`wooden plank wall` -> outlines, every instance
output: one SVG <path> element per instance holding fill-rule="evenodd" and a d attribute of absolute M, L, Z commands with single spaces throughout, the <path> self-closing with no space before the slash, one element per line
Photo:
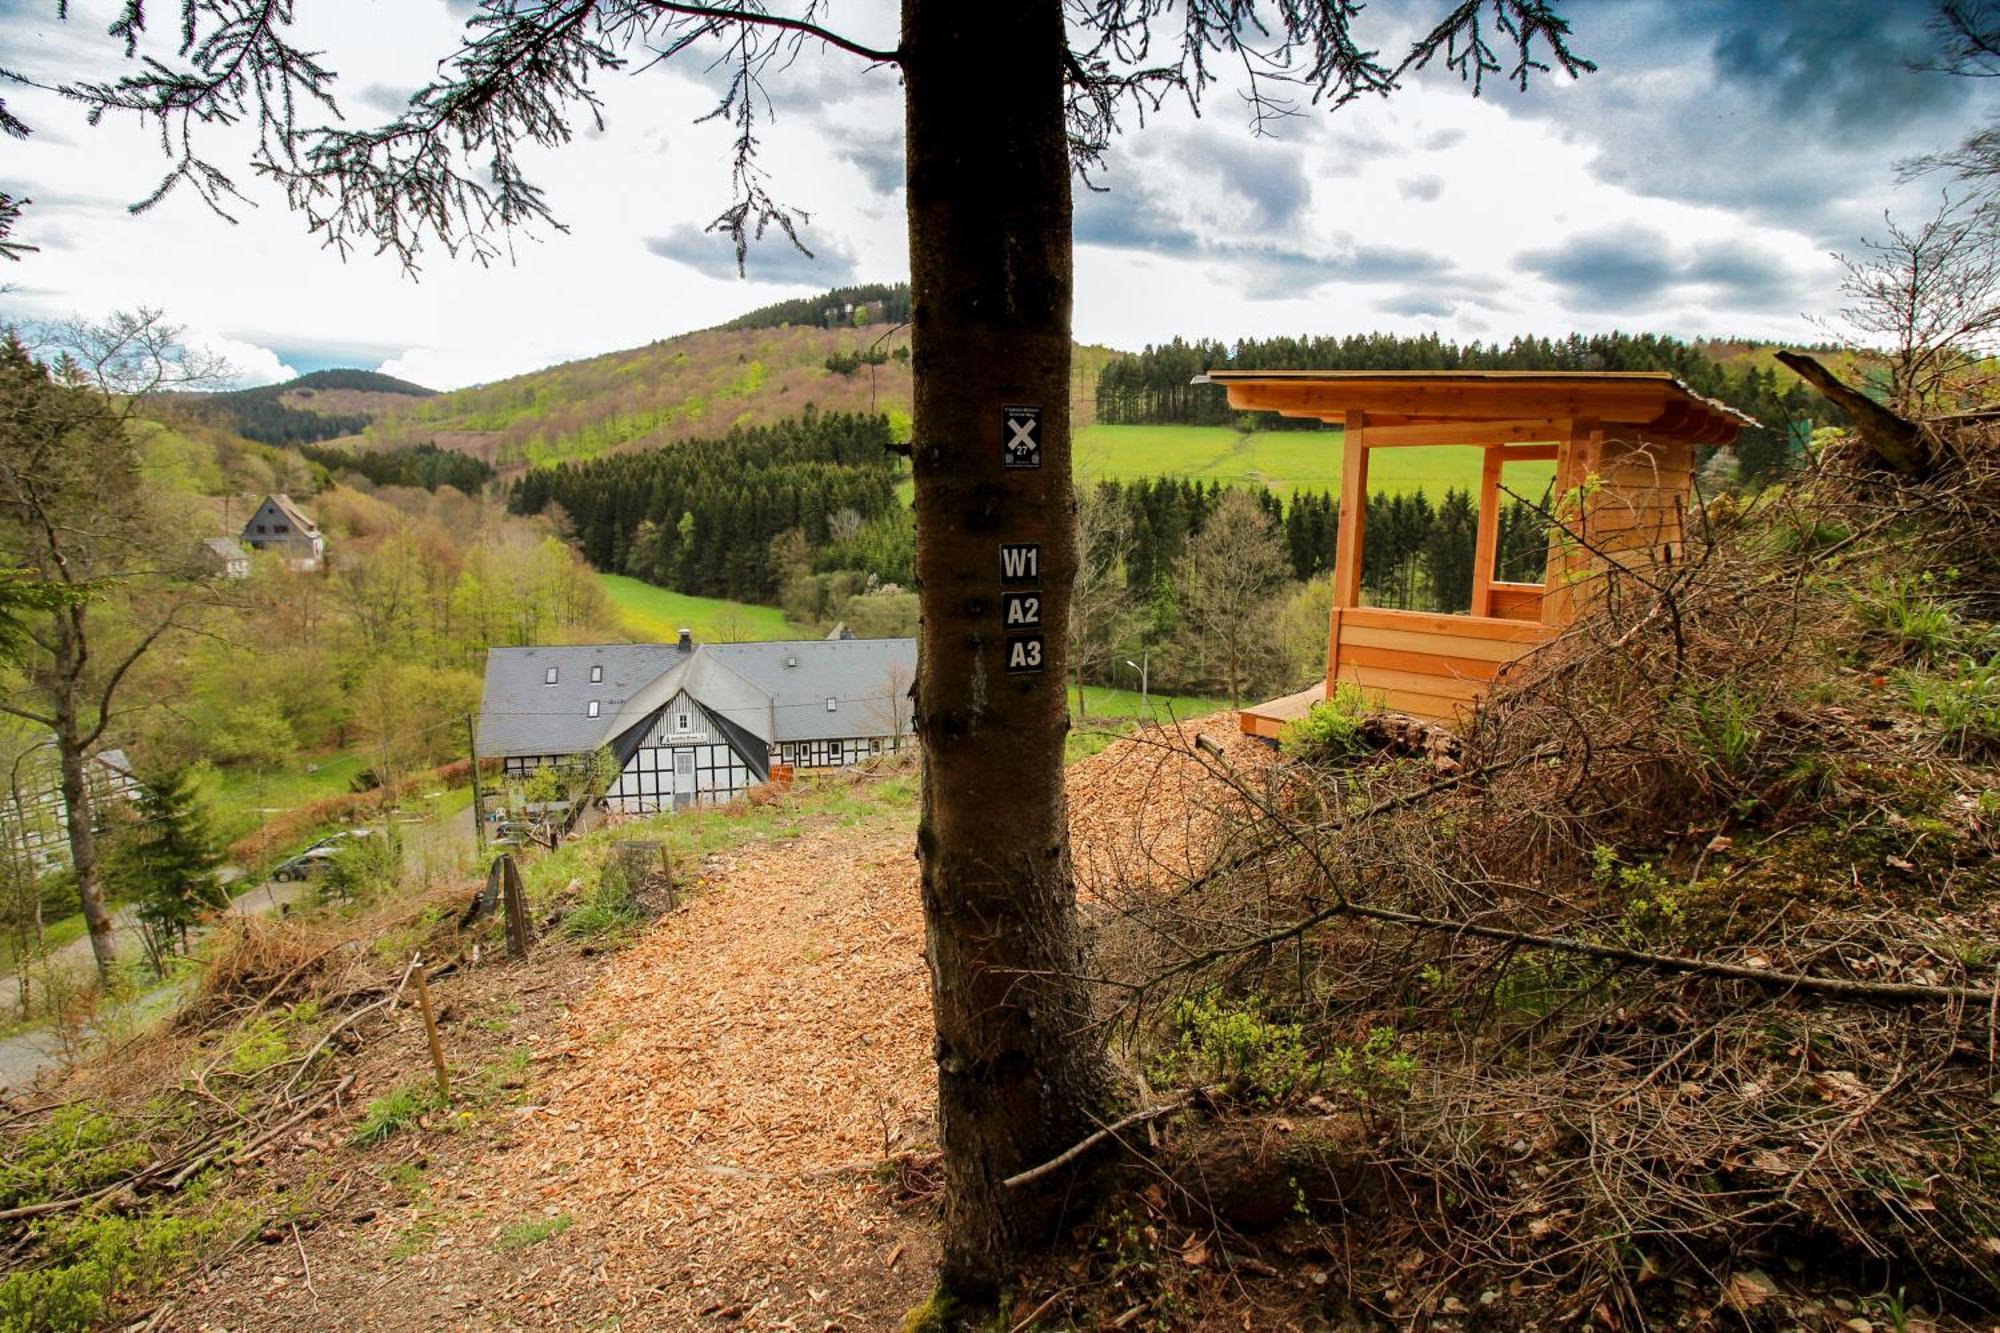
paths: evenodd
<path fill-rule="evenodd" d="M 1583 532 L 1592 546 L 1624 562 L 1629 554 L 1659 560 L 1678 560 L 1683 536 L 1683 522 L 1692 487 L 1692 446 L 1684 444 L 1607 442 L 1597 471 L 1601 484 L 1587 502 Z"/>
<path fill-rule="evenodd" d="M 1482 698 L 1498 671 L 1556 635 L 1557 629 L 1537 623 L 1371 608 L 1342 608 L 1336 613 L 1336 679 L 1357 684 L 1388 707 L 1428 718 L 1450 721 Z"/>

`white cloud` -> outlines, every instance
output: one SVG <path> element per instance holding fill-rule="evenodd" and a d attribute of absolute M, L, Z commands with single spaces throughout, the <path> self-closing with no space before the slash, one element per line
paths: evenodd
<path fill-rule="evenodd" d="M 298 372 L 269 348 L 225 336 L 190 329 L 184 336 L 184 342 L 190 347 L 224 359 L 233 373 L 228 387 L 240 389 L 284 382 L 298 377 Z"/>
<path fill-rule="evenodd" d="M 1578 7 L 1578 44 L 1603 66 L 1577 86 L 1550 75 L 1524 95 L 1494 84 L 1478 101 L 1437 73 L 1393 99 L 1283 120 L 1278 144 L 1251 139 L 1231 89 L 1212 89 L 1203 122 L 1173 110 L 1116 142 L 1103 181 L 1119 192 L 1106 201 L 1079 196 L 1078 336 L 1130 348 L 1171 337 L 1435 330 L 1455 339 L 1618 328 L 1797 336 L 1809 332 L 1800 312 L 1831 306 L 1836 273 L 1823 244 L 1833 219 L 1821 194 L 1768 190 L 1739 202 L 1723 186 L 1757 176 L 1744 152 L 1787 158 L 1785 182 L 1814 167 L 1749 93 L 1732 94 L 1728 124 L 1701 113 L 1722 67 L 1693 36 L 1666 52 L 1656 41 L 1678 6 Z M 266 382 L 324 349 L 440 389 L 485 381 L 722 322 L 757 303 L 814 290 L 828 279 L 776 252 L 743 283 L 725 262 L 671 263 L 647 251 L 648 239 L 696 237 L 729 200 L 729 127 L 695 123 L 714 103 L 697 63 L 601 80 L 608 130 L 523 160 L 569 230 L 514 240 L 511 258 L 487 270 L 434 253 L 414 283 L 388 259 L 361 254 L 347 264 L 317 245 L 277 193 L 241 173 L 252 200 L 231 227 L 182 194 L 135 218 L 124 206 L 150 191 L 164 165 L 154 136 L 128 120 L 86 128 L 76 108 L 29 90 L 9 90 L 8 106 L 42 131 L 7 150 L 0 187 L 37 199 L 21 233 L 45 248 L 2 275 L 19 286 L 0 300 L 0 316 L 91 315 L 149 304 L 227 344 L 249 380 Z M 778 196 L 813 215 L 807 232 L 841 276 L 863 281 L 905 277 L 908 244 L 898 191 L 902 110 L 895 74 L 808 49 L 783 81 L 776 122 L 762 129 L 763 165 Z M 352 0 L 304 10 L 357 118 L 379 114 L 389 94 L 417 86 L 455 42 L 464 7 L 439 0 Z M 0 6 L 0 62 L 38 74 L 114 74 L 122 64 L 94 11 L 57 26 L 47 6 Z M 1551 264 L 1549 256 L 1637 234 L 1660 236 L 1678 282 L 1590 291 L 1587 264 Z M 1840 219 L 1876 214 L 1889 199 L 1894 144 L 1842 147 Z M 894 5 L 877 0 L 840 10 L 866 41 L 893 43 Z M 1684 166 L 1689 188 L 1673 192 L 1674 173 L 1648 164 Z M 1770 283 L 1748 282 L 1743 265 L 1770 269 Z"/>

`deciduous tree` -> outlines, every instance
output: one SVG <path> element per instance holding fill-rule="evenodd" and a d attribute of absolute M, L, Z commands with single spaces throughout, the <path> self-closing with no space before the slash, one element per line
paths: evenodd
<path fill-rule="evenodd" d="M 51 609 L 28 624 L 34 647 L 23 672 L 25 687 L 0 694 L 0 710 L 48 729 L 57 754 L 71 862 L 97 965 L 106 978 L 113 960 L 112 925 L 102 894 L 87 759 L 110 725 L 134 666 L 158 644 L 182 628 L 206 596 L 193 574 L 195 546 L 184 525 L 167 512 L 142 477 L 130 427 L 132 408 L 154 390 L 208 383 L 216 368 L 186 356 L 175 328 L 151 311 L 54 331 L 56 372 L 36 360 L 12 332 L 0 340 L 0 563 L 32 571 L 33 579 L 57 591 L 38 594 Z"/>
<path fill-rule="evenodd" d="M 1212 663 L 1210 673 L 1237 706 L 1252 684 L 1268 679 L 1281 651 L 1277 596 L 1285 589 L 1287 564 L 1277 526 L 1250 492 L 1234 488 L 1226 491 L 1176 569 L 1175 587 L 1189 650 L 1199 652 Z"/>

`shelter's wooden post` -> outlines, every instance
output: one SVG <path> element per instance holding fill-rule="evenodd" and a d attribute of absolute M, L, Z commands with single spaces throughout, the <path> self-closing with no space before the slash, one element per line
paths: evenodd
<path fill-rule="evenodd" d="M 1478 525 L 1470 611 L 1473 616 L 1488 617 L 1492 616 L 1491 589 L 1495 576 L 1500 513 L 1500 485 L 1503 451 L 1501 445 L 1491 444 L 1484 448 L 1483 468 L 1478 501 Z"/>
<path fill-rule="evenodd" d="M 1332 698 L 1339 675 L 1340 632 L 1343 608 L 1360 606 L 1366 491 L 1368 467 L 1363 413 L 1347 412 L 1344 423 L 1341 504 L 1332 592 L 1326 679 L 1326 694 Z"/>
<path fill-rule="evenodd" d="M 1591 501 L 1583 489 L 1588 478 L 1600 468 L 1604 437 L 1596 421 L 1578 420 L 1571 422 L 1559 452 L 1554 501 L 1558 523 L 1550 537 L 1550 553 L 1545 578 L 1542 621 L 1551 626 L 1565 626 L 1574 619 L 1577 608 L 1576 585 L 1587 571 L 1592 559 L 1576 538 L 1587 535 Z"/>
<path fill-rule="evenodd" d="M 1368 465 L 1363 413 L 1347 412 L 1345 422 L 1340 521 L 1338 531 L 1333 605 L 1337 608 L 1360 606 Z"/>

